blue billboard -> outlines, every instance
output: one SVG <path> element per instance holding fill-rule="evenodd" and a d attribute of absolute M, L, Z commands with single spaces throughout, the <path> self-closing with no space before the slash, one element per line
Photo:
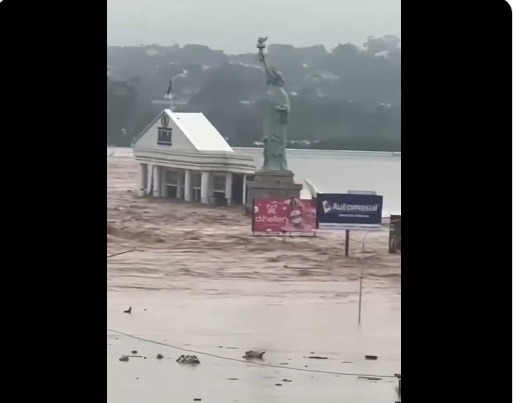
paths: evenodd
<path fill-rule="evenodd" d="M 382 214 L 383 196 L 371 194 L 364 194 L 342 193 L 337 194 L 329 193 L 319 193 L 317 196 L 317 210 L 316 219 L 317 229 L 324 230 L 381 230 Z"/>

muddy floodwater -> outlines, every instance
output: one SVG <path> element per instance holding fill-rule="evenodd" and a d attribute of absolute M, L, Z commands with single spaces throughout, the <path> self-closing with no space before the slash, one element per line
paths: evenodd
<path fill-rule="evenodd" d="M 240 208 L 216 208 L 184 203 L 139 198 L 136 193 L 137 167 L 132 158 L 108 158 L 107 187 L 107 253 L 114 256 L 107 259 L 107 339 L 108 403 L 173 402 L 259 402 L 350 402 L 391 403 L 398 400 L 394 373 L 401 373 L 401 294 L 400 255 L 387 254 L 388 231 L 368 234 L 351 233 L 350 257 L 344 257 L 343 234 L 321 234 L 316 237 L 252 237 L 250 222 Z M 246 350 L 266 351 L 263 360 L 247 361 L 242 358 Z M 197 366 L 175 362 L 181 354 L 196 355 L 201 362 Z M 359 277 L 363 277 L 362 316 L 358 327 Z M 364 355 L 376 355 L 378 360 L 366 360 Z M 128 361 L 118 360 L 125 355 L 130 356 Z M 132 314 L 122 312 L 131 306 Z"/>

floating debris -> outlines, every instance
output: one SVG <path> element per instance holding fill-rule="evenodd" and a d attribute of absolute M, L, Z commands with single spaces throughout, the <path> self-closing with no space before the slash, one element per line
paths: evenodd
<path fill-rule="evenodd" d="M 126 310 L 122 312 L 125 313 L 131 314 L 132 307 L 130 307 Z"/>
<path fill-rule="evenodd" d="M 158 359 L 162 359 L 165 357 L 161 354 L 157 354 L 156 358 Z"/>
<path fill-rule="evenodd" d="M 178 363 L 185 364 L 200 364 L 200 362 L 198 358 L 196 356 L 192 355 L 182 355 L 176 360 Z"/>
<path fill-rule="evenodd" d="M 377 360 L 378 356 L 374 355 L 365 355 L 365 359 L 368 360 Z"/>
<path fill-rule="evenodd" d="M 119 358 L 119 361 L 126 362 L 130 361 L 129 360 L 129 357 L 127 356 L 123 356 Z"/>
<path fill-rule="evenodd" d="M 251 351 L 246 351 L 244 356 L 243 357 L 243 358 L 248 359 L 263 359 L 263 357 L 265 353 L 264 351 L 255 351 L 249 350 Z"/>
<path fill-rule="evenodd" d="M 323 359 L 323 360 L 327 359 L 327 357 L 319 356 L 310 356 L 307 358 L 312 359 Z"/>
<path fill-rule="evenodd" d="M 292 382 L 292 380 L 287 379 L 283 379 L 282 382 L 287 382 L 285 383 L 289 382 Z"/>

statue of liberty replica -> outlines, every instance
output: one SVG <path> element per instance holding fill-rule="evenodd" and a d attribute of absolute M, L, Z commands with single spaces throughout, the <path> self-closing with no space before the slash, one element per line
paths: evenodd
<path fill-rule="evenodd" d="M 299 198 L 302 185 L 293 183 L 294 173 L 288 170 L 286 155 L 286 131 L 290 113 L 290 103 L 288 95 L 283 87 L 284 81 L 282 73 L 269 65 L 264 52 L 266 37 L 260 37 L 257 42 L 258 58 L 264 69 L 267 89 L 266 94 L 266 105 L 263 123 L 263 140 L 264 148 L 263 152 L 264 160 L 262 168 L 256 171 L 254 181 L 248 181 L 247 213 L 249 212 L 254 199 L 282 199 Z"/>
<path fill-rule="evenodd" d="M 286 125 L 287 127 L 290 111 L 290 103 L 288 95 L 284 89 L 284 80 L 281 72 L 269 66 L 264 53 L 266 38 L 259 38 L 257 43 L 259 61 L 263 65 L 266 78 L 267 91 L 266 94 L 267 102 L 263 128 L 264 158 L 263 170 L 287 170 L 286 149 Z"/>

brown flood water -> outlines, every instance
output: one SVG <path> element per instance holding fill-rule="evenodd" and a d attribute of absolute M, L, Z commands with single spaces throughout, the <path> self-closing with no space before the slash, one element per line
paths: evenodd
<path fill-rule="evenodd" d="M 108 158 L 107 243 L 108 255 L 136 248 L 133 252 L 109 258 L 107 262 L 107 328 L 135 336 L 216 356 L 196 354 L 202 363 L 194 368 L 175 361 L 184 351 L 107 331 L 108 403 L 165 402 L 190 402 L 199 397 L 204 402 L 312 402 L 320 397 L 326 402 L 392 402 L 396 400 L 396 372 L 400 372 L 400 283 L 401 279 L 400 256 L 387 254 L 387 232 L 369 234 L 364 241 L 363 234 L 352 234 L 350 258 L 343 256 L 343 235 L 327 234 L 312 238 L 290 238 L 252 237 L 249 220 L 239 208 L 212 208 L 195 204 L 141 199 L 136 196 L 136 164 L 131 158 Z M 236 361 L 249 349 L 266 350 L 263 363 L 280 366 L 262 366 Z M 357 326 L 359 277 L 362 271 L 364 275 L 362 323 Z M 147 358 L 131 357 L 127 363 L 118 359 L 132 350 Z M 348 373 L 379 376 L 380 380 L 363 379 Z M 378 361 L 365 361 L 364 354 L 379 355 Z M 313 355 L 328 357 L 323 360 L 308 359 Z M 132 305 L 131 316 L 122 312 Z M 162 360 L 154 358 L 159 353 L 166 357 Z"/>

